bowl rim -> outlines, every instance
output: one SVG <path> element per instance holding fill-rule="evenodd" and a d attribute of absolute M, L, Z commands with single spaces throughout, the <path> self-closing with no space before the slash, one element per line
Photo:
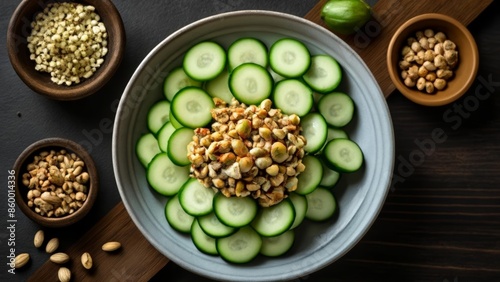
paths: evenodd
<path fill-rule="evenodd" d="M 414 102 L 426 106 L 442 106 L 450 103 L 458 99 L 466 93 L 473 83 L 478 71 L 479 63 L 479 54 L 477 45 L 472 35 L 466 26 L 454 18 L 445 14 L 437 13 L 424 13 L 411 18 L 402 24 L 394 33 L 388 45 L 386 56 L 386 62 L 390 77 L 394 85 L 405 97 Z M 403 32 L 414 24 L 419 22 L 432 21 L 436 20 L 449 23 L 456 28 L 468 39 L 472 53 L 472 67 L 467 79 L 459 89 L 459 90 L 452 94 L 441 97 L 441 99 L 427 99 L 431 96 L 425 94 L 421 95 L 412 95 L 408 93 L 414 91 L 407 87 L 396 73 L 397 69 L 393 60 L 393 53 L 396 52 L 395 48 L 396 43 Z"/>
<path fill-rule="evenodd" d="M 76 84 L 70 86 L 53 84 L 37 83 L 38 80 L 33 78 L 28 71 L 23 68 L 23 61 L 17 54 L 20 37 L 16 32 L 18 25 L 22 27 L 27 23 L 23 23 L 26 11 L 35 2 L 28 0 L 22 0 L 18 5 L 10 18 L 7 30 L 7 47 L 9 59 L 14 70 L 22 81 L 31 89 L 37 93 L 49 98 L 56 100 L 67 101 L 80 99 L 91 95 L 95 93 L 100 89 L 111 79 L 118 69 L 123 57 L 125 51 L 126 39 L 125 28 L 120 14 L 118 10 L 111 0 L 84 0 L 76 3 L 83 3 L 95 6 L 98 10 L 106 10 L 107 18 L 112 24 L 106 27 L 109 36 L 110 29 L 115 30 L 112 43 L 108 40 L 108 52 L 105 58 L 108 63 L 100 67 L 89 80 Z M 44 5 L 54 2 L 49 0 L 34 1 L 39 5 Z M 27 37 L 23 35 L 21 37 L 23 41 Z M 47 79 L 50 79 L 47 73 Z M 98 15 L 102 16 L 102 12 Z M 33 15 L 29 17 L 31 19 Z"/>
<path fill-rule="evenodd" d="M 24 149 L 15 162 L 13 167 L 15 171 L 15 198 L 17 205 L 25 215 L 33 221 L 45 227 L 63 227 L 71 225 L 86 216 L 91 209 L 97 197 L 99 186 L 99 182 L 97 170 L 93 159 L 89 153 L 80 145 L 72 140 L 56 137 L 51 137 L 36 141 Z M 72 214 L 57 218 L 55 217 L 48 217 L 42 216 L 27 206 L 25 195 L 21 194 L 22 188 L 22 173 L 26 172 L 26 168 L 24 167 L 31 157 L 36 153 L 51 148 L 61 148 L 74 153 L 82 159 L 85 163 L 86 169 L 90 176 L 88 189 L 87 198 L 81 207 Z"/>
<path fill-rule="evenodd" d="M 118 163 L 127 164 L 131 161 L 129 153 L 126 158 L 119 155 L 130 144 L 123 144 L 123 138 L 131 134 L 124 124 L 123 116 L 132 116 L 129 102 L 126 98 L 139 100 L 143 97 L 133 96 L 137 87 L 136 82 L 141 78 L 139 71 L 147 68 L 149 63 L 166 44 L 201 25 L 219 21 L 223 22 L 229 18 L 252 15 L 261 17 L 265 16 L 274 18 L 278 17 L 288 21 L 293 20 L 310 27 L 314 27 L 317 32 L 329 38 L 333 37 L 342 46 L 349 47 L 345 51 L 359 62 L 371 75 L 369 81 L 373 83 L 373 87 L 379 95 L 383 108 L 380 114 L 384 122 L 387 118 L 388 139 L 390 144 L 382 144 L 388 149 L 386 157 L 391 159 L 390 167 L 385 167 L 389 172 L 379 180 L 388 186 L 379 189 L 370 210 L 370 216 L 363 218 L 359 224 L 364 226 L 365 230 L 358 233 L 344 248 L 337 259 L 344 255 L 357 244 L 370 228 L 382 208 L 388 193 L 394 165 L 395 150 L 394 145 L 394 134 L 389 110 L 379 86 L 363 60 L 345 43 L 325 28 L 300 17 L 280 12 L 261 10 L 245 10 L 222 13 L 206 17 L 181 28 L 164 39 L 149 52 L 141 62 L 128 82 L 119 105 L 117 118 L 120 122 L 115 123 L 113 131 L 113 166 L 117 185 L 125 206 L 134 223 L 153 246 L 166 255 L 161 245 L 157 244 L 154 235 L 147 231 L 148 225 L 140 220 L 140 216 L 134 213 L 132 201 L 127 200 L 129 193 L 135 194 L 138 190 L 134 187 L 126 189 L 125 181 L 123 177 L 124 169 L 118 167 Z M 292 269 L 286 273 L 276 274 L 272 277 L 260 278 L 263 282 L 280 277 L 280 279 L 298 277 L 318 270 L 333 262 L 333 260 L 326 261 L 315 261 L 314 266 L 308 269 L 308 271 Z M 220 280 L 232 280 L 236 278 L 228 274 L 208 275 L 209 269 L 200 270 L 197 266 L 191 266 L 179 259 L 172 257 L 176 262 L 186 269 L 193 272 Z M 242 276 L 237 278 L 256 282 L 257 276 L 248 277 Z M 174 243 L 169 249 L 174 249 L 177 247 Z"/>

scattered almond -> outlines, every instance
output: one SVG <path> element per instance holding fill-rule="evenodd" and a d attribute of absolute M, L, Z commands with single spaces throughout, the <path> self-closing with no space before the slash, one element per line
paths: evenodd
<path fill-rule="evenodd" d="M 91 269 L 93 264 L 92 258 L 88 252 L 86 252 L 82 254 L 81 258 L 81 262 L 84 268 L 89 269 Z"/>
<path fill-rule="evenodd" d="M 29 254 L 27 253 L 21 253 L 15 257 L 15 269 L 20 268 L 27 264 L 30 258 Z"/>
<path fill-rule="evenodd" d="M 50 261 L 51 261 L 57 264 L 63 264 L 69 261 L 69 257 L 66 253 L 58 252 L 60 253 L 56 253 L 50 256 Z"/>
<path fill-rule="evenodd" d="M 121 244 L 119 242 L 113 241 L 114 242 L 109 242 L 105 243 L 102 247 L 102 250 L 105 251 L 110 252 L 115 251 L 121 247 Z"/>
<path fill-rule="evenodd" d="M 59 242 L 58 238 L 51 238 L 53 239 L 49 240 L 46 246 L 46 252 L 48 253 L 52 253 L 56 251 L 59 246 Z"/>
<path fill-rule="evenodd" d="M 68 268 L 64 267 L 60 267 L 58 271 L 58 277 L 61 282 L 69 282 L 71 279 L 71 272 Z"/>
<path fill-rule="evenodd" d="M 50 192 L 46 191 L 41 194 L 41 199 L 47 203 L 54 206 L 57 206 L 61 204 L 62 199 L 55 195 L 52 195 Z"/>
<path fill-rule="evenodd" d="M 40 231 L 37 231 L 34 237 L 34 246 L 37 248 L 41 247 L 43 243 L 44 239 L 44 231 L 42 230 L 38 230 Z"/>

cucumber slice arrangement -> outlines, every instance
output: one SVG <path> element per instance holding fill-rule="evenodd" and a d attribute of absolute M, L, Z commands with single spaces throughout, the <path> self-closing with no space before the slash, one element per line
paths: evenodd
<path fill-rule="evenodd" d="M 195 219 L 192 224 L 190 232 L 192 240 L 197 249 L 206 254 L 211 255 L 218 255 L 218 253 L 216 245 L 216 239 L 206 234 L 203 230 L 198 222 L 199 221 Z"/>
<path fill-rule="evenodd" d="M 280 235 L 272 237 L 266 237 L 262 238 L 262 245 L 260 251 L 261 254 L 265 256 L 274 257 L 280 256 L 290 250 L 293 245 L 295 237 L 295 233 L 293 230 L 289 230 L 284 233 Z"/>
<path fill-rule="evenodd" d="M 201 216 L 209 214 L 213 211 L 212 205 L 214 194 L 215 193 L 212 189 L 208 189 L 195 179 L 191 178 L 185 182 L 179 192 L 179 200 L 180 204 L 185 212 L 193 216 Z"/>
<path fill-rule="evenodd" d="M 213 204 L 215 215 L 219 218 L 221 222 L 228 226 L 237 228 L 242 227 L 251 223 L 257 214 L 258 208 L 257 203 L 252 199 L 248 197 L 227 197 L 219 193 L 215 196 Z"/>
<path fill-rule="evenodd" d="M 260 209 L 259 213 L 251 225 L 259 234 L 265 237 L 271 237 L 280 235 L 290 229 L 294 221 L 295 217 L 295 211 L 294 207 L 292 203 L 289 199 L 285 199 L 279 203 L 270 207 Z"/>
<path fill-rule="evenodd" d="M 318 109 L 321 114 L 325 119 L 328 124 L 334 127 L 342 127 L 348 124 L 352 120 L 354 113 L 354 103 L 352 99 L 346 94 L 341 92 L 335 92 L 324 95 L 319 101 L 318 104 Z"/>
<path fill-rule="evenodd" d="M 161 151 L 167 153 L 168 146 L 168 142 L 170 138 L 170 136 L 174 133 L 176 129 L 173 124 L 172 122 L 167 122 L 167 123 L 163 125 L 161 129 L 158 131 L 157 138 L 157 142 L 159 147 Z"/>
<path fill-rule="evenodd" d="M 219 74 L 216 78 L 209 81 L 205 84 L 205 89 L 210 96 L 219 98 L 223 100 L 227 103 L 230 103 L 231 101 L 234 97 L 230 89 L 229 88 L 228 82 L 229 78 L 229 71 L 225 70 L 220 74 Z"/>
<path fill-rule="evenodd" d="M 212 119 L 211 112 L 215 105 L 212 99 L 203 89 L 195 87 L 186 87 L 178 92 L 172 101 L 171 109 L 176 121 L 180 123 L 183 126 L 193 128 L 205 127 Z"/>
<path fill-rule="evenodd" d="M 274 42 L 269 51 L 270 65 L 273 71 L 282 76 L 288 78 L 295 78 L 300 77 L 308 71 L 311 63 L 311 58 L 309 50 L 304 43 L 292 38 L 284 38 Z"/>
<path fill-rule="evenodd" d="M 254 229 L 249 226 L 245 226 L 237 231 L 237 232 L 227 237 L 217 239 L 216 243 L 216 247 L 218 252 L 223 259 L 231 263 L 242 264 L 250 261 L 256 257 L 259 253 L 261 249 L 262 243 L 262 238 Z"/>
<path fill-rule="evenodd" d="M 337 89 L 342 79 L 342 68 L 334 58 L 325 54 L 311 54 L 305 43 L 293 38 L 284 38 L 271 43 L 269 50 L 264 42 L 252 37 L 243 37 L 229 44 L 226 48 L 215 41 L 203 41 L 192 46 L 184 55 L 182 64 L 173 68 L 165 77 L 163 88 L 163 99 L 154 103 L 149 110 L 145 121 L 147 132 L 138 137 L 135 150 L 139 163 L 145 167 L 147 181 L 152 190 L 168 198 L 165 207 L 165 217 L 168 224 L 176 231 L 190 235 L 194 246 L 202 253 L 219 256 L 229 263 L 241 264 L 249 262 L 259 255 L 270 258 L 283 255 L 293 247 L 298 230 L 303 227 L 303 221 L 320 222 L 330 220 L 339 208 L 332 189 L 339 181 L 344 173 L 352 173 L 360 170 L 364 162 L 363 152 L 357 143 L 350 138 L 345 127 L 354 118 L 355 104 L 351 97 Z M 208 188 L 195 178 L 190 178 L 190 161 L 188 157 L 188 144 L 193 140 L 194 129 L 203 127 L 211 128 L 212 111 L 215 107 L 216 97 L 230 104 L 233 98 L 247 105 L 258 105 L 265 99 L 271 99 L 275 108 L 288 115 L 295 114 L 300 118 L 301 133 L 306 139 L 302 161 L 305 170 L 297 176 L 297 189 L 280 202 L 270 207 L 261 207 L 253 197 L 227 197 L 214 188 Z"/>
<path fill-rule="evenodd" d="M 158 145 L 158 141 L 152 133 L 147 133 L 140 136 L 136 144 L 136 154 L 139 160 L 143 166 L 147 167 L 151 161 L 157 154 L 162 151 Z"/>
<path fill-rule="evenodd" d="M 192 138 L 194 133 L 192 129 L 185 127 L 177 129 L 172 133 L 168 140 L 167 145 L 168 143 L 166 151 L 169 157 L 176 165 L 182 166 L 186 166 L 190 164 L 190 162 L 187 156 L 187 148 L 188 144 L 192 141 Z"/>
<path fill-rule="evenodd" d="M 360 169 L 363 163 L 364 158 L 362 152 L 360 148 L 354 141 L 347 139 L 333 139 L 327 143 L 323 152 L 324 159 L 327 166 L 334 170 L 342 172 L 354 172 Z"/>
<path fill-rule="evenodd" d="M 303 79 L 311 88 L 320 93 L 327 93 L 332 91 L 337 88 L 341 81 L 342 76 L 342 72 L 340 66 L 336 60 L 332 57 L 327 55 L 316 55 L 311 58 L 311 65 L 308 71 L 304 74 Z"/>
<path fill-rule="evenodd" d="M 302 134 L 306 138 L 307 142 L 304 148 L 306 152 L 315 153 L 319 151 L 324 145 L 326 141 L 328 132 L 328 127 L 325 118 L 321 114 L 316 112 L 312 112 L 307 115 L 301 119 L 301 125 L 303 129 Z"/>
<path fill-rule="evenodd" d="M 306 195 L 312 192 L 317 188 L 321 181 L 323 176 L 323 167 L 321 161 L 316 157 L 312 155 L 308 155 L 303 158 L 302 162 L 305 166 L 305 171 L 298 176 L 298 183 L 296 193 L 302 195 Z"/>
<path fill-rule="evenodd" d="M 301 117 L 304 116 L 310 112 L 313 106 L 313 92 L 309 87 L 299 80 L 295 79 L 286 79 L 276 83 L 275 89 L 273 93 L 273 98 L 275 106 L 280 109 L 283 113 L 288 114 L 296 114 Z"/>
<path fill-rule="evenodd" d="M 213 238 L 219 238 L 226 237 L 234 233 L 238 229 L 223 224 L 213 212 L 204 216 L 198 217 L 198 222 L 202 230 L 208 235 Z"/>
<path fill-rule="evenodd" d="M 169 117 L 169 121 L 175 129 L 177 129 L 183 127 L 183 125 L 177 121 L 174 115 L 173 114 L 172 110 L 170 110 Z"/>
<path fill-rule="evenodd" d="M 146 177 L 148 182 L 153 189 L 160 194 L 167 196 L 175 195 L 189 178 L 189 166 L 178 166 L 172 162 L 166 153 L 159 153 L 153 158 L 149 164 L 147 169 L 147 173 Z"/>
<path fill-rule="evenodd" d="M 305 196 L 307 200 L 308 205 L 305 217 L 313 221 L 324 221 L 332 217 L 337 207 L 337 205 L 334 197 L 330 190 L 322 187 L 319 187 L 311 193 Z"/>
<path fill-rule="evenodd" d="M 154 134 L 158 134 L 157 133 L 164 124 L 169 121 L 170 109 L 170 103 L 166 100 L 161 100 L 157 102 L 150 108 L 150 109 L 148 113 L 147 120 L 148 129 Z"/>
<path fill-rule="evenodd" d="M 168 200 L 165 206 L 165 216 L 170 226 L 176 230 L 183 233 L 189 233 L 192 229 L 193 220 L 194 222 L 196 218 L 186 213 L 180 204 L 178 195 L 176 194 Z"/>
<path fill-rule="evenodd" d="M 271 95 L 273 87 L 273 81 L 272 77 L 266 69 L 258 64 L 250 63 L 244 63 L 234 69 L 229 76 L 229 87 L 235 98 L 244 103 L 249 105 L 254 104 L 258 104 Z"/>
<path fill-rule="evenodd" d="M 183 68 L 187 75 L 194 80 L 199 81 L 207 81 L 216 77 L 223 71 L 226 65 L 226 53 L 223 47 L 217 43 L 212 41 L 203 41 L 191 47 L 185 54 L 183 62 Z"/>
<path fill-rule="evenodd" d="M 188 86 L 192 86 L 199 87 L 201 86 L 201 82 L 195 80 L 188 76 L 182 67 L 177 67 L 169 73 L 166 77 L 164 81 L 163 89 L 163 93 L 165 97 L 168 101 L 172 101 L 173 98 L 178 91 Z"/>
<path fill-rule="evenodd" d="M 306 197 L 297 193 L 291 193 L 289 196 L 290 200 L 291 200 L 294 207 L 295 213 L 295 218 L 290 230 L 295 228 L 301 224 L 305 217 L 305 216 L 307 209 L 307 201 Z"/>
<path fill-rule="evenodd" d="M 229 70 L 234 70 L 238 66 L 244 63 L 254 63 L 259 65 L 263 67 L 267 67 L 268 63 L 268 54 L 267 48 L 263 42 L 258 39 L 249 37 L 244 37 L 246 38 L 241 38 L 233 42 L 228 48 L 227 54 L 228 60 L 228 66 Z"/>

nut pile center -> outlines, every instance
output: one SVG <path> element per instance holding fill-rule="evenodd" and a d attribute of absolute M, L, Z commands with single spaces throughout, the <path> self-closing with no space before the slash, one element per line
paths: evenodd
<path fill-rule="evenodd" d="M 204 186 L 218 190 L 227 197 L 235 196 L 244 197 L 250 196 L 257 200 L 260 205 L 266 207 L 277 204 L 287 197 L 289 193 L 297 189 L 298 175 L 306 169 L 301 159 L 305 156 L 304 148 L 306 141 L 305 137 L 301 135 L 300 117 L 294 114 L 288 115 L 284 114 L 278 109 L 272 108 L 272 103 L 270 99 L 263 100 L 259 106 L 252 105 L 248 106 L 234 99 L 228 106 L 222 99 L 214 98 L 216 107 L 212 111 L 213 122 L 211 128 L 196 128 L 193 140 L 188 146 L 188 158 L 191 163 L 191 177 L 197 178 Z"/>

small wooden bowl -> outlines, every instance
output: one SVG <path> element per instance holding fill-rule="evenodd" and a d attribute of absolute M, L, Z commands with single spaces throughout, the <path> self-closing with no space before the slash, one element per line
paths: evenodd
<path fill-rule="evenodd" d="M 76 143 L 70 140 L 59 138 L 48 138 L 36 142 L 27 147 L 20 155 L 17 159 L 14 165 L 15 175 L 15 197 L 17 205 L 26 216 L 42 226 L 49 227 L 63 227 L 71 225 L 82 219 L 91 209 L 96 199 L 98 192 L 98 174 L 93 159 L 83 147 Z M 27 194 L 29 190 L 22 182 L 22 175 L 28 171 L 27 167 L 29 163 L 33 162 L 34 156 L 39 154 L 44 151 L 56 150 L 56 152 L 62 149 L 64 149 L 69 153 L 75 153 L 85 164 L 84 170 L 89 174 L 87 197 L 82 206 L 73 213 L 59 217 L 49 217 L 40 215 L 28 206 Z"/>
<path fill-rule="evenodd" d="M 473 37 L 466 27 L 455 19 L 443 14 L 430 13 L 417 16 L 409 20 L 399 27 L 393 36 L 388 46 L 387 55 L 387 66 L 392 81 L 398 90 L 405 96 L 412 101 L 419 104 L 429 106 L 441 106 L 453 102 L 462 96 L 471 86 L 476 76 L 479 63 L 479 58 L 477 46 Z M 401 59 L 401 51 L 410 36 L 415 36 L 415 31 L 422 31 L 430 27 L 436 32 L 440 31 L 446 34 L 447 38 L 456 44 L 459 56 L 458 64 L 454 70 L 454 75 L 451 79 L 447 81 L 447 86 L 442 90 L 436 91 L 435 94 L 427 94 L 415 88 L 410 88 L 405 85 L 401 75 L 401 71 L 398 64 Z"/>
<path fill-rule="evenodd" d="M 37 13 L 42 11 L 47 4 L 55 1 L 47 0 L 34 1 L 30 0 L 23 0 L 18 6 L 12 16 L 8 27 L 7 38 L 8 55 L 14 69 L 24 83 L 28 85 L 34 91 L 47 97 L 57 100 L 76 100 L 90 95 L 96 92 L 109 81 L 119 67 L 124 53 L 125 45 L 125 32 L 122 20 L 120 15 L 113 3 L 109 0 L 92 0 L 72 1 L 94 6 L 106 28 L 108 36 L 108 53 L 105 55 L 103 64 L 97 70 L 89 79 L 83 79 L 80 83 L 69 86 L 64 85 L 59 85 L 51 81 L 50 74 L 35 70 L 35 62 L 30 59 L 30 54 L 27 44 L 27 37 L 31 32 L 31 23 Z"/>

